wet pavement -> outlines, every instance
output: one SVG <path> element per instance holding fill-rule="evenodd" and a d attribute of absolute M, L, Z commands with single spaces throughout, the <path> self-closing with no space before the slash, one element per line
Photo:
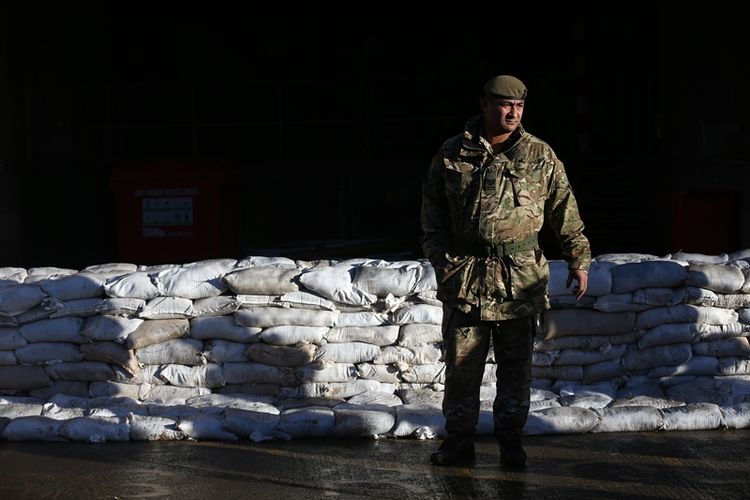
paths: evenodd
<path fill-rule="evenodd" d="M 525 471 L 503 470 L 498 464 L 498 450 L 492 438 L 484 437 L 477 440 L 477 463 L 472 467 L 437 467 L 429 464 L 429 455 L 440 442 L 390 438 L 381 440 L 305 439 L 261 442 L 183 441 L 106 443 L 20 443 L 0 442 L 0 499 L 18 499 L 215 498 L 290 499 L 329 498 L 457 499 L 461 498 L 558 499 L 750 499 L 750 429 L 682 432 L 618 433 L 531 436 L 525 439 L 530 463 Z"/>

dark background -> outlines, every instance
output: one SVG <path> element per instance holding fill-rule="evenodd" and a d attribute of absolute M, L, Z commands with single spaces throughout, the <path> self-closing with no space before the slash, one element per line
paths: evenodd
<path fill-rule="evenodd" d="M 738 2 L 703 2 L 568 3 L 552 7 L 542 3 L 493 3 L 491 7 L 463 4 L 406 12 L 407 4 L 351 4 L 350 9 L 224 3 L 151 5 L 135 3 L 103 8 L 25 4 L 0 7 L 0 266 L 56 266 L 78 268 L 103 262 L 128 261 L 145 264 L 264 254 L 300 258 L 379 257 L 391 259 L 421 257 L 419 224 L 420 184 L 432 155 L 446 138 L 461 132 L 466 119 L 477 112 L 482 83 L 499 73 L 519 76 L 530 87 L 523 126 L 550 144 L 566 165 L 595 255 L 613 252 L 669 253 L 679 251 L 718 254 L 750 247 L 750 69 L 747 64 L 748 34 Z M 156 187 L 186 189 L 194 193 L 190 237 L 144 238 L 137 190 Z M 548 257 L 556 258 L 560 251 L 547 230 L 542 239 Z"/>

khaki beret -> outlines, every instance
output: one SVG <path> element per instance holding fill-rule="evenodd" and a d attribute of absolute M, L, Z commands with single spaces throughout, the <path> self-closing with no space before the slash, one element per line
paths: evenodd
<path fill-rule="evenodd" d="M 499 75 L 489 80 L 483 87 L 485 94 L 508 99 L 523 100 L 526 98 L 527 92 L 527 88 L 518 78 L 508 75 Z"/>

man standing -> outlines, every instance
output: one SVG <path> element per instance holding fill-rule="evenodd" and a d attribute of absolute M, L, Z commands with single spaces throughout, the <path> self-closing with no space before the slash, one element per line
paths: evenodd
<path fill-rule="evenodd" d="M 435 269 L 438 281 L 438 297 L 444 304 L 443 341 L 446 376 L 443 406 L 447 437 L 430 459 L 434 465 L 466 464 L 474 460 L 473 436 L 479 416 L 479 392 L 491 339 L 497 364 L 497 394 L 493 406 L 494 432 L 499 444 L 501 465 L 515 467 L 525 467 L 526 454 L 522 446 L 522 435 L 529 408 L 532 351 L 536 322 L 542 311 L 549 308 L 548 284 L 549 267 L 538 242 L 538 234 L 545 222 L 553 229 L 569 267 L 567 286 L 577 281 L 576 295 L 580 299 L 586 291 L 591 253 L 577 205 L 562 163 L 548 144 L 525 131 L 521 125 L 527 88 L 516 76 L 500 75 L 486 82 L 480 104 L 482 113 L 468 120 L 463 133 L 447 140 L 434 157 L 424 182 L 421 221 L 424 234 L 423 251 Z"/>

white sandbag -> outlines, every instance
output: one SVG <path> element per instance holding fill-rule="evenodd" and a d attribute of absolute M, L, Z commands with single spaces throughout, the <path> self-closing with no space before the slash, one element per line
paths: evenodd
<path fill-rule="evenodd" d="M 172 418 L 131 414 L 127 418 L 130 431 L 130 441 L 137 441 L 181 440 L 186 438 L 183 432 L 179 429 L 176 421 Z"/>
<path fill-rule="evenodd" d="M 674 289 L 674 297 L 671 305 L 684 304 L 688 304 L 698 306 L 714 306 L 718 300 L 718 295 L 713 291 L 701 288 L 689 286 L 685 286 Z"/>
<path fill-rule="evenodd" d="M 392 384 L 397 384 L 402 381 L 399 377 L 399 369 L 392 365 L 379 365 L 368 363 L 361 363 L 356 366 L 357 370 L 357 377 L 369 380 L 375 380 Z"/>
<path fill-rule="evenodd" d="M 71 316 L 86 317 L 95 315 L 99 313 L 103 299 L 97 298 L 78 299 L 65 301 L 52 297 L 48 297 L 42 300 L 42 307 L 50 312 L 50 318 L 58 318 Z"/>
<path fill-rule="evenodd" d="M 126 420 L 118 418 L 105 418 L 79 417 L 64 422 L 59 431 L 61 436 L 71 441 L 77 441 L 95 443 L 118 441 L 130 441 L 130 430 Z"/>
<path fill-rule="evenodd" d="M 299 387 L 284 387 L 280 392 L 279 398 L 327 397 L 330 398 L 339 398 L 346 399 L 370 391 L 388 391 L 387 385 L 377 381 L 357 379 L 353 382 L 310 383 L 301 384 Z"/>
<path fill-rule="evenodd" d="M 250 267 L 266 267 L 289 268 L 293 268 L 298 267 L 297 263 L 290 258 L 277 256 L 248 256 L 239 260 L 238 260 L 234 267 L 238 269 Z"/>
<path fill-rule="evenodd" d="M 125 346 L 130 349 L 139 349 L 154 344 L 161 343 L 173 339 L 181 338 L 186 336 L 190 327 L 189 321 L 185 319 L 157 319 L 145 321 L 129 334 L 124 343 Z"/>
<path fill-rule="evenodd" d="M 270 295 L 256 295 L 240 294 L 235 296 L 236 299 L 240 306 L 240 309 L 250 309 L 264 307 L 281 307 L 281 304 L 277 303 L 278 296 Z"/>
<path fill-rule="evenodd" d="M 28 272 L 24 268 L 12 267 L 0 267 L 0 287 L 19 284 L 23 283 L 28 276 Z"/>
<path fill-rule="evenodd" d="M 693 353 L 692 348 L 690 343 L 682 343 L 657 346 L 645 349 L 641 349 L 633 345 L 628 346 L 626 352 L 623 356 L 623 365 L 629 371 L 648 370 L 655 367 L 679 365 L 688 362 L 691 358 Z"/>
<path fill-rule="evenodd" d="M 394 426 L 396 421 L 396 409 L 385 405 L 371 404 L 365 406 L 354 404 L 342 404 L 334 407 L 335 423 L 332 432 L 333 437 L 346 438 L 375 437 L 388 434 Z"/>
<path fill-rule="evenodd" d="M 293 409 L 299 409 L 311 407 L 319 407 L 332 408 L 338 405 L 346 402 L 344 399 L 327 397 L 302 397 L 304 398 L 284 399 L 279 402 L 279 408 L 281 412 Z"/>
<path fill-rule="evenodd" d="M 369 294 L 381 297 L 385 297 L 390 294 L 398 297 L 407 296 L 414 293 L 419 275 L 421 271 L 421 267 L 417 262 L 412 265 L 407 265 L 397 268 L 389 267 L 367 266 L 359 266 L 355 268 L 355 275 L 352 281 L 353 286 Z"/>
<path fill-rule="evenodd" d="M 637 329 L 650 329 L 662 324 L 669 323 L 702 323 L 719 325 L 733 323 L 738 320 L 738 316 L 735 311 L 712 307 L 704 307 L 686 304 L 650 309 L 637 314 L 635 325 Z"/>
<path fill-rule="evenodd" d="M 11 317 L 7 317 L 0 315 L 0 324 L 4 327 L 17 327 L 24 324 L 31 323 L 44 319 L 48 319 L 51 314 L 51 312 L 44 309 L 43 306 L 39 305 L 34 307 L 31 309 L 18 315 Z"/>
<path fill-rule="evenodd" d="M 247 394 L 208 394 L 190 398 L 186 400 L 186 404 L 201 409 L 205 412 L 216 413 L 221 413 L 227 408 L 240 409 L 248 411 L 261 412 L 273 414 L 280 414 L 278 408 L 273 404 L 275 398 L 271 396 Z"/>
<path fill-rule="evenodd" d="M 57 420 L 52 418 L 39 416 L 28 416 L 14 419 L 8 423 L 0 436 L 3 440 L 10 441 L 41 441 L 43 442 L 66 441 L 68 440 L 60 435 L 60 430 L 65 421 Z"/>
<path fill-rule="evenodd" d="M 568 335 L 618 335 L 628 333 L 634 328 L 636 313 L 629 312 L 619 313 L 606 313 L 581 309 L 570 309 L 566 310 L 547 310 L 543 315 L 543 331 L 545 340 Z"/>
<path fill-rule="evenodd" d="M 613 408 L 630 406 L 641 407 L 652 407 L 658 409 L 684 405 L 684 402 L 674 399 L 670 399 L 662 397 L 643 395 L 637 395 L 639 396 L 623 397 L 618 396 L 608 407 Z"/>
<path fill-rule="evenodd" d="M 689 343 L 695 342 L 698 338 L 699 334 L 699 324 L 693 323 L 664 323 L 647 330 L 641 331 L 641 335 L 638 341 L 638 348 L 645 349 L 655 346 L 688 342 Z"/>
<path fill-rule="evenodd" d="M 65 420 L 83 417 L 86 416 L 89 410 L 88 408 L 83 408 L 60 406 L 53 402 L 48 402 L 43 405 L 42 416 L 53 418 L 59 420 Z"/>
<path fill-rule="evenodd" d="M 586 296 L 597 297 L 611 293 L 612 279 L 611 274 L 611 270 L 616 264 L 605 261 L 599 261 L 597 257 L 591 264 L 588 275 L 588 284 L 586 292 Z M 569 270 L 567 261 L 557 259 L 555 260 L 549 260 L 550 278 L 548 286 L 549 296 L 568 296 L 572 295 L 572 288 L 566 287 Z"/>
<path fill-rule="evenodd" d="M 141 364 L 138 373 L 134 374 L 128 372 L 116 366 L 113 366 L 115 374 L 114 381 L 129 384 L 146 384 L 161 385 L 165 383 L 157 377 L 160 365 L 153 365 Z"/>
<path fill-rule="evenodd" d="M 0 315 L 5 316 L 15 316 L 27 311 L 40 304 L 47 295 L 38 285 L 19 284 L 17 285 L 11 285 L 0 287 Z"/>
<path fill-rule="evenodd" d="M 414 353 L 414 357 L 411 362 L 416 365 L 427 365 L 436 364 L 442 360 L 443 353 L 439 346 L 433 345 L 423 345 L 419 346 L 415 346 L 410 348 Z"/>
<path fill-rule="evenodd" d="M 738 322 L 721 325 L 695 324 L 698 332 L 698 339 L 702 341 L 707 341 L 720 339 L 729 337 L 746 336 L 750 335 L 750 325 L 745 324 Z"/>
<path fill-rule="evenodd" d="M 227 286 L 222 277 L 232 270 L 237 261 L 233 259 L 211 259 L 168 268 L 153 275 L 153 280 L 156 285 L 160 295 L 168 297 L 181 297 L 189 299 L 197 299 L 219 295 L 227 290 Z"/>
<path fill-rule="evenodd" d="M 442 330 L 441 325 L 427 324 L 421 324 L 417 323 L 404 325 L 400 327 L 397 345 L 404 347 L 437 343 L 442 341 Z"/>
<path fill-rule="evenodd" d="M 167 383 L 174 386 L 187 387 L 204 387 L 213 388 L 225 385 L 225 380 L 221 365 L 214 363 L 209 363 L 199 366 L 189 366 L 177 364 L 169 364 L 163 365 L 159 372 L 158 376 Z"/>
<path fill-rule="evenodd" d="M 366 406 L 371 405 L 381 405 L 389 407 L 394 407 L 403 404 L 403 402 L 398 396 L 391 392 L 379 391 L 369 391 L 354 396 L 348 399 L 346 403 L 353 405 L 362 405 Z"/>
<path fill-rule="evenodd" d="M 331 328 L 326 334 L 325 338 L 327 342 L 332 343 L 362 342 L 372 344 L 376 346 L 387 346 L 395 343 L 399 335 L 399 326 L 395 325 L 387 325 L 383 326 L 343 327 L 340 326 Z"/>
<path fill-rule="evenodd" d="M 99 314 L 122 316 L 129 317 L 133 315 L 138 314 L 145 305 L 145 300 L 134 298 L 106 298 L 108 299 L 103 299 L 97 309 Z"/>
<path fill-rule="evenodd" d="M 750 359 L 733 357 L 723 357 L 718 360 L 717 367 L 717 373 L 720 375 L 746 375 L 750 374 Z"/>
<path fill-rule="evenodd" d="M 735 388 L 733 384 L 728 381 L 728 377 L 702 377 L 696 376 L 687 382 L 670 386 L 664 388 L 665 395 L 670 398 L 682 401 L 686 403 L 713 403 L 722 406 L 726 406 L 734 404 L 736 397 Z"/>
<path fill-rule="evenodd" d="M 187 438 L 197 440 L 205 440 L 234 441 L 239 439 L 237 435 L 231 432 L 225 427 L 223 417 L 219 415 L 207 414 L 198 414 L 194 415 L 190 415 L 180 418 L 177 425 L 179 429 Z"/>
<path fill-rule="evenodd" d="M 592 409 L 596 409 L 603 408 L 609 405 L 614 400 L 611 397 L 602 395 L 581 395 L 573 394 L 575 395 L 561 396 L 558 400 L 561 406 L 578 407 Z"/>
<path fill-rule="evenodd" d="M 396 392 L 404 404 L 422 406 L 429 406 L 438 408 L 442 408 L 442 404 L 444 395 L 444 391 L 437 391 L 430 389 L 400 389 Z"/>
<path fill-rule="evenodd" d="M 16 350 L 15 355 L 20 364 L 29 365 L 38 365 L 53 364 L 65 361 L 74 362 L 83 360 L 84 356 L 77 344 L 62 342 L 37 342 L 25 346 Z"/>
<path fill-rule="evenodd" d="M 80 351 L 83 353 L 84 359 L 91 361 L 101 361 L 113 365 L 120 366 L 130 374 L 135 375 L 140 371 L 140 367 L 133 351 L 127 349 L 120 344 L 112 342 L 96 342 L 89 344 L 84 344 L 80 346 Z"/>
<path fill-rule="evenodd" d="M 205 340 L 212 339 L 221 339 L 243 343 L 255 342 L 260 340 L 261 328 L 244 326 L 237 324 L 232 315 L 222 316 L 196 318 L 190 320 L 189 336 L 192 338 Z"/>
<path fill-rule="evenodd" d="M 274 432 L 274 436 L 282 439 L 323 437 L 328 437 L 332 434 L 335 423 L 335 414 L 333 410 L 326 408 L 312 407 L 310 408 L 305 408 L 286 410 L 280 415 L 278 423 Z"/>
<path fill-rule="evenodd" d="M 281 386 L 297 386 L 299 383 L 292 368 L 272 366 L 253 362 L 245 362 L 243 363 L 224 363 L 222 368 L 224 373 L 225 380 L 227 384 L 273 384 Z"/>
<path fill-rule="evenodd" d="M 375 345 L 362 342 L 347 342 L 345 343 L 328 343 L 318 348 L 315 354 L 314 360 L 319 361 L 337 363 L 352 363 L 371 362 L 380 352 L 380 348 Z"/>
<path fill-rule="evenodd" d="M 295 370 L 295 374 L 302 383 L 314 383 L 333 382 L 340 383 L 353 382 L 357 377 L 357 372 L 354 364 L 345 362 L 338 363 L 336 362 L 328 362 L 321 365 L 314 364 L 300 367 Z"/>
<path fill-rule="evenodd" d="M 743 308 L 738 311 L 738 320 L 744 323 L 749 324 L 750 324 L 750 307 L 746 308 Z"/>
<path fill-rule="evenodd" d="M 150 274 L 145 272 L 133 272 L 124 275 L 110 278 L 103 284 L 103 291 L 107 296 L 117 298 L 136 298 L 146 300 L 150 300 L 158 296 L 159 292 Z"/>
<path fill-rule="evenodd" d="M 288 292 L 293 292 L 299 290 L 296 280 L 303 271 L 301 269 L 291 268 L 293 269 L 267 266 L 262 267 L 249 267 L 229 272 L 222 277 L 229 289 L 235 294 L 268 295 L 282 295 Z"/>
<path fill-rule="evenodd" d="M 290 346 L 284 346 L 270 345 L 263 343 L 256 343 L 246 347 L 244 354 L 248 360 L 268 365 L 277 366 L 295 367 L 307 365 L 313 361 L 317 348 L 316 344 L 297 344 Z"/>
<path fill-rule="evenodd" d="M 61 278 L 67 276 L 73 275 L 78 273 L 78 270 L 66 268 L 62 268 L 51 266 L 44 266 L 40 267 L 29 268 L 27 272 L 27 277 L 24 282 L 27 283 L 38 282 L 43 280 Z"/>
<path fill-rule="evenodd" d="M 715 356 L 694 355 L 690 360 L 682 364 L 674 366 L 663 366 L 652 368 L 648 373 L 649 378 L 657 378 L 684 375 L 704 375 L 709 376 L 718 375 L 717 370 L 718 360 Z"/>
<path fill-rule="evenodd" d="M 582 407 L 562 406 L 560 407 L 552 407 L 529 413 L 528 418 L 523 431 L 525 435 L 566 434 L 587 433 L 599 423 L 598 416 L 593 411 Z"/>
<path fill-rule="evenodd" d="M 415 355 L 413 351 L 405 347 L 393 346 L 386 346 L 380 350 L 380 353 L 372 361 L 373 364 L 382 365 L 386 365 L 396 363 L 404 363 L 408 364 L 412 363 Z"/>
<path fill-rule="evenodd" d="M 275 398 L 279 396 L 280 386 L 273 384 L 255 384 L 252 383 L 248 384 L 228 384 L 223 387 L 212 390 L 214 393 L 223 394 L 241 394 L 264 395 L 271 396 Z"/>
<path fill-rule="evenodd" d="M 388 320 L 387 314 L 380 312 L 369 310 L 367 311 L 345 312 L 340 312 L 337 318 L 336 326 L 341 327 L 349 327 L 347 326 L 359 327 L 385 325 Z"/>
<path fill-rule="evenodd" d="M 726 406 L 719 408 L 721 409 L 724 426 L 729 429 L 743 429 L 750 428 L 750 401 L 733 406 Z"/>
<path fill-rule="evenodd" d="M 260 335 L 261 340 L 268 344 L 282 346 L 294 345 L 300 343 L 308 343 L 321 344 L 330 327 L 323 326 L 276 326 L 263 329 Z"/>
<path fill-rule="evenodd" d="M 83 272 L 98 273 L 109 274 L 118 273 L 122 274 L 134 272 L 137 270 L 138 266 L 134 263 L 116 262 L 109 262 L 111 263 L 96 264 L 87 266 L 80 271 Z"/>
<path fill-rule="evenodd" d="M 30 416 L 38 416 L 42 415 L 45 404 L 33 398 L 17 398 L 16 400 L 6 401 L 0 401 L 0 417 L 11 419 Z"/>
<path fill-rule="evenodd" d="M 80 334 L 84 320 L 80 318 L 67 317 L 69 318 L 46 319 L 19 326 L 19 331 L 26 341 L 30 343 L 37 342 L 68 342 L 81 344 L 90 342 L 90 339 Z"/>
<path fill-rule="evenodd" d="M 718 405 L 711 403 L 692 403 L 686 405 L 661 409 L 662 417 L 662 424 L 660 428 L 668 431 L 673 430 L 688 431 L 717 429 L 723 425 L 722 412 Z"/>
<path fill-rule="evenodd" d="M 441 325 L 443 316 L 443 308 L 426 304 L 412 304 L 398 309 L 388 315 L 389 322 L 398 325 L 403 325 L 416 323 Z"/>
<path fill-rule="evenodd" d="M 206 359 L 210 362 L 218 363 L 229 362 L 243 362 L 249 360 L 245 353 L 248 345 L 244 343 L 216 339 L 205 341 L 203 353 Z"/>
<path fill-rule="evenodd" d="M 103 296 L 103 284 L 109 276 L 105 274 L 95 273 L 79 273 L 59 278 L 54 278 L 42 280 L 38 284 L 46 294 L 64 301 L 77 299 L 99 297 Z"/>
<path fill-rule="evenodd" d="M 641 288 L 656 287 L 676 287 L 685 283 L 688 278 L 688 272 L 682 265 L 671 261 L 642 261 L 617 265 L 611 269 L 612 279 L 612 293 L 627 293 Z"/>
<path fill-rule="evenodd" d="M 140 363 L 148 365 L 159 365 L 172 363 L 192 366 L 206 364 L 206 359 L 202 352 L 203 348 L 203 341 L 192 339 L 173 339 L 139 348 L 135 350 L 135 355 Z"/>
<path fill-rule="evenodd" d="M 193 305 L 192 300 L 181 297 L 163 297 L 159 296 L 148 301 L 144 307 L 139 311 L 138 316 L 144 319 L 162 320 L 171 319 L 179 319 L 181 318 L 188 319 L 194 316 Z"/>
<path fill-rule="evenodd" d="M 626 372 L 621 358 L 617 358 L 583 366 L 582 375 L 582 382 L 585 384 L 591 384 L 601 382 L 607 380 L 613 380 L 626 375 Z"/>
<path fill-rule="evenodd" d="M 181 387 L 165 385 L 155 385 L 151 386 L 144 386 L 139 398 L 146 402 L 158 402 L 162 404 L 171 406 L 184 404 L 186 400 L 201 395 L 210 394 L 211 390 L 207 388 L 199 387 Z M 163 415 L 155 415 L 158 416 L 165 416 Z"/>
<path fill-rule="evenodd" d="M 266 307 L 267 308 L 245 309 L 239 310 L 233 315 L 237 323 L 244 326 L 256 327 L 289 326 L 326 327 L 332 327 L 336 322 L 338 312 L 334 311 L 297 309 L 288 308 Z"/>
<path fill-rule="evenodd" d="M 401 371 L 401 377 L 405 382 L 414 383 L 445 383 L 445 366 L 442 362 L 438 364 L 426 365 L 417 365 L 411 366 L 406 369 Z"/>
<path fill-rule="evenodd" d="M 750 344 L 746 337 L 734 337 L 716 340 L 696 342 L 693 346 L 693 350 L 696 355 L 724 357 L 750 357 Z"/>
<path fill-rule="evenodd" d="M 734 293 L 742 289 L 745 279 L 741 270 L 733 266 L 714 264 L 701 264 L 691 263 L 688 268 L 688 278 L 686 282 L 687 286 L 694 286 L 710 290 L 721 293 Z"/>
<path fill-rule="evenodd" d="M 681 260 L 689 262 L 691 264 L 695 263 L 712 264 L 721 264 L 727 262 L 729 259 L 728 254 L 725 253 L 717 255 L 711 255 L 699 253 L 681 252 L 677 252 L 671 255 L 674 260 Z"/>
<path fill-rule="evenodd" d="M 224 414 L 224 428 L 236 435 L 241 439 L 248 439 L 257 442 L 273 439 L 273 431 L 277 426 L 280 418 L 278 413 L 274 414 L 264 412 L 250 411 L 234 408 L 227 408 Z"/>
<path fill-rule="evenodd" d="M 193 301 L 192 310 L 192 317 L 218 316 L 231 315 L 240 308 L 240 304 L 234 296 L 223 296 L 217 296 L 198 299 Z"/>
<path fill-rule="evenodd" d="M 599 419 L 598 423 L 590 431 L 594 433 L 609 432 L 650 432 L 658 430 L 662 424 L 662 415 L 658 409 L 648 406 L 623 406 L 619 407 L 600 408 L 593 410 Z"/>
<path fill-rule="evenodd" d="M 740 293 L 736 294 L 718 294 L 716 299 L 712 304 L 713 306 L 726 309 L 738 309 L 750 307 L 750 294 L 746 293 Z"/>
<path fill-rule="evenodd" d="M 559 366 L 568 365 L 589 365 L 612 359 L 617 359 L 624 355 L 627 345 L 623 345 L 609 346 L 602 349 L 593 350 L 571 349 L 561 351 L 554 361 L 554 364 Z"/>
<path fill-rule="evenodd" d="M 390 434 L 396 437 L 411 437 L 421 430 L 427 430 L 435 436 L 446 437 L 445 426 L 445 418 L 441 409 L 433 406 L 426 406 L 415 404 L 405 404 L 397 407 L 396 423 L 391 430 Z"/>
<path fill-rule="evenodd" d="M 336 304 L 332 301 L 306 291 L 301 290 L 299 291 L 289 292 L 274 298 L 273 305 L 279 305 L 283 307 L 288 307 L 305 309 L 324 310 L 332 311 L 337 309 Z"/>
<path fill-rule="evenodd" d="M 24 346 L 28 343 L 21 335 L 17 328 L 0 328 L 0 351 L 11 351 Z"/>
<path fill-rule="evenodd" d="M 633 292 L 618 294 L 610 294 L 598 297 L 592 307 L 597 311 L 606 312 L 639 312 L 652 307 L 647 305 L 635 303 L 633 297 Z"/>
<path fill-rule="evenodd" d="M 109 380 L 114 377 L 114 373 L 110 365 L 102 362 L 94 361 L 80 361 L 78 362 L 64 362 L 51 365 L 47 365 L 44 369 L 48 376 L 53 380 L 89 381 L 104 380 Z"/>
<path fill-rule="evenodd" d="M 355 267 L 347 264 L 338 264 L 333 266 L 321 267 L 315 267 L 300 275 L 299 280 L 304 287 L 310 291 L 331 300 L 345 304 L 364 306 L 368 306 L 376 302 L 377 296 L 366 292 L 354 286 L 352 282 L 352 275 Z"/>

